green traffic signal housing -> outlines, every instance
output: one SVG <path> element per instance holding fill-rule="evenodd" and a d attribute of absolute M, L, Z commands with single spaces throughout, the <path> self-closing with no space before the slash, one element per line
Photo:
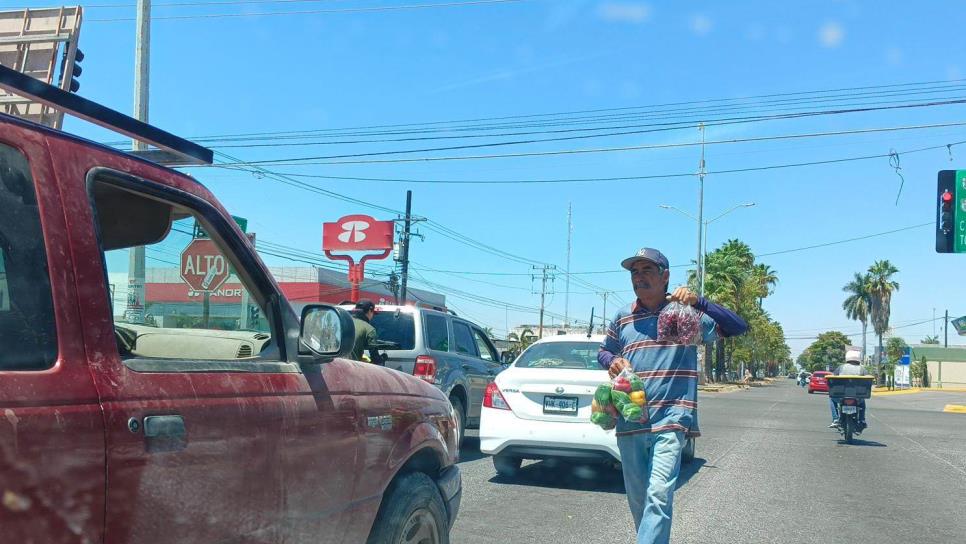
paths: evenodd
<path fill-rule="evenodd" d="M 966 253 L 966 170 L 945 170 L 939 172 L 937 189 L 936 234 L 936 251 L 942 253 Z"/>

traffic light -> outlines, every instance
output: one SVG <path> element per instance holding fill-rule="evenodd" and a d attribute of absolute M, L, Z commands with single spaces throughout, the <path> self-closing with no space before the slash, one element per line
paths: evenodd
<path fill-rule="evenodd" d="M 69 79 L 69 83 L 67 89 L 71 92 L 78 92 L 80 85 L 78 79 L 82 73 L 83 69 L 80 63 L 84 58 L 83 52 L 79 49 L 75 49 L 74 59 L 72 63 L 68 63 L 69 57 L 70 49 L 66 48 L 63 55 L 60 69 L 61 77 L 61 87 L 64 88 L 64 82 Z"/>
<path fill-rule="evenodd" d="M 936 238 L 936 251 L 942 253 L 966 253 L 966 170 L 947 170 L 939 172 L 937 192 L 937 206 L 936 217 L 937 221 Z"/>

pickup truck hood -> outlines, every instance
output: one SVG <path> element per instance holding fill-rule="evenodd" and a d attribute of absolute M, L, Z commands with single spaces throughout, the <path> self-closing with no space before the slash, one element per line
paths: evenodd
<path fill-rule="evenodd" d="M 447 402 L 447 398 L 439 389 L 424 381 L 399 371 L 368 363 L 344 359 L 337 359 L 324 364 L 324 371 L 325 381 L 330 393 L 355 395 L 368 394 L 418 396 Z"/>

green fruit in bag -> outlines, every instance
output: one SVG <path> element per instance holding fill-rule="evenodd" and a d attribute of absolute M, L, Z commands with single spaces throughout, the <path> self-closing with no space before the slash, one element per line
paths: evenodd
<path fill-rule="evenodd" d="M 629 403 L 624 406 L 621 412 L 625 420 L 630 421 L 639 421 L 643 414 L 642 408 L 633 403 Z"/>
<path fill-rule="evenodd" d="M 640 377 L 636 375 L 632 375 L 629 379 L 631 386 L 632 391 L 644 391 L 644 384 Z"/>
<path fill-rule="evenodd" d="M 612 390 L 611 395 L 611 400 L 613 404 L 619 411 L 623 410 L 625 405 L 629 404 L 633 404 L 630 399 L 629 395 L 623 391 Z"/>
<path fill-rule="evenodd" d="M 591 422 L 603 428 L 608 429 L 614 426 L 615 422 L 613 418 L 608 414 L 604 412 L 599 412 L 597 413 L 593 413 L 591 417 Z"/>
<path fill-rule="evenodd" d="M 612 387 L 608 384 L 603 384 L 597 387 L 595 394 L 595 399 L 601 407 L 605 407 L 611 404 L 611 395 Z"/>

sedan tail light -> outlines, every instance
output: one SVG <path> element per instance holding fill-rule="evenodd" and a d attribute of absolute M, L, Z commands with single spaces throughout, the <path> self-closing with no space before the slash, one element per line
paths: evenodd
<path fill-rule="evenodd" d="M 413 371 L 413 375 L 429 383 L 434 384 L 436 380 L 437 365 L 435 360 L 432 356 L 420 355 L 416 359 Z"/>
<path fill-rule="evenodd" d="M 846 398 L 843 400 L 843 404 L 848 405 L 856 405 L 856 400 L 852 398 Z"/>
<path fill-rule="evenodd" d="M 503 396 L 499 388 L 495 382 L 491 382 L 486 388 L 482 406 L 489 408 L 505 410 L 510 410 L 510 407 Z"/>

